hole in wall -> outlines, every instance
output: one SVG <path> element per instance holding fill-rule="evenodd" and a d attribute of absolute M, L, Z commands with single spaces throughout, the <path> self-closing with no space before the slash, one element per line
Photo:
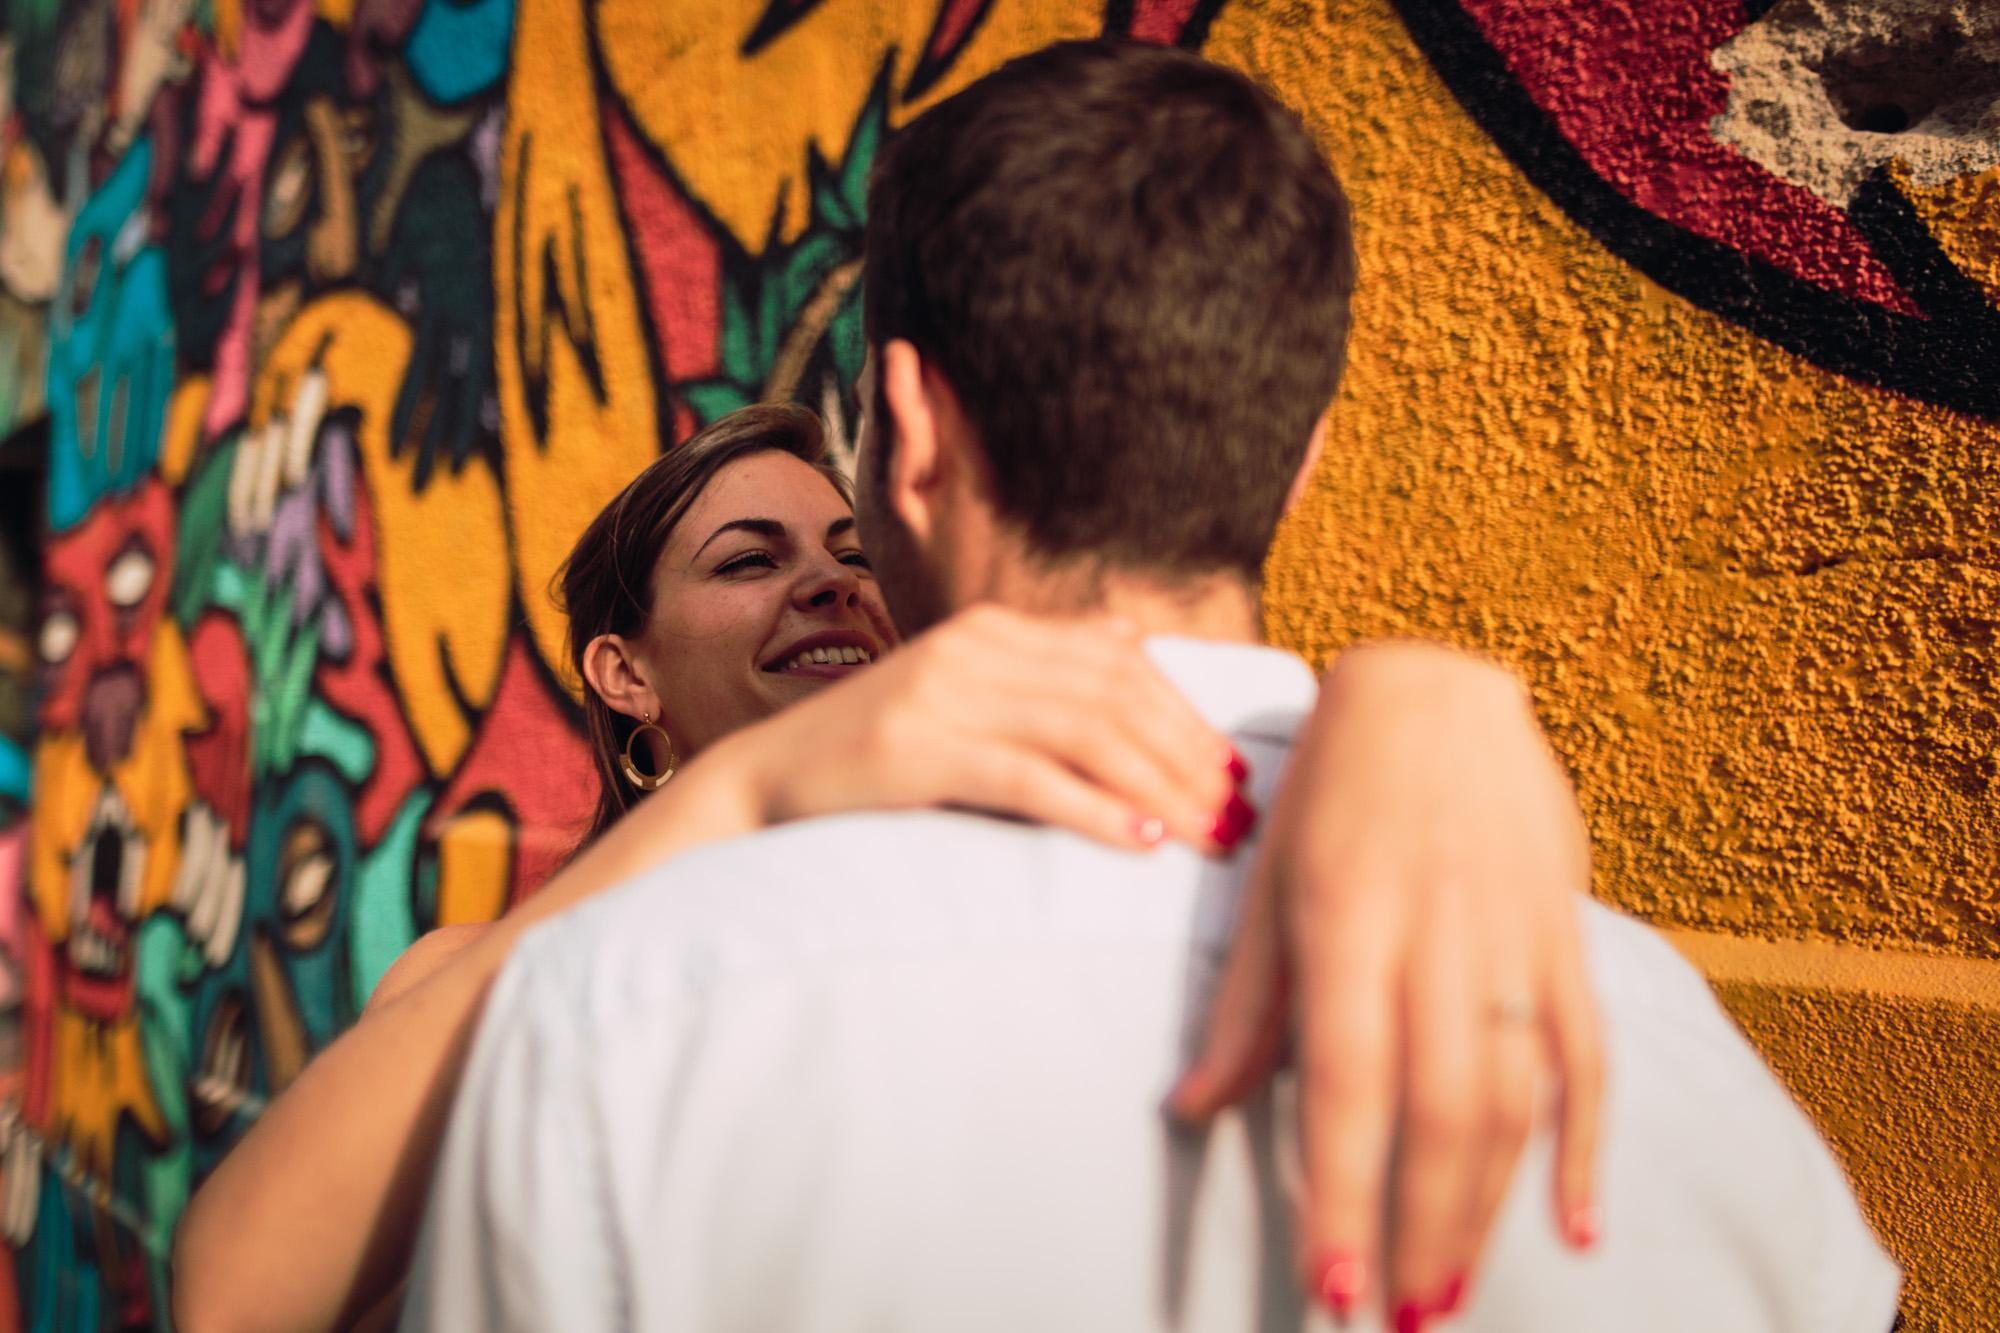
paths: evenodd
<path fill-rule="evenodd" d="M 1746 4 L 1746 27 L 1710 54 L 1710 65 L 1729 80 L 1729 107 L 1710 122 L 1711 133 L 1772 173 L 1844 208 L 1862 182 L 1888 162 L 1900 163 L 1919 187 L 2000 164 L 2000 2 L 1956 0 L 1776 0 L 1767 4 Z"/>

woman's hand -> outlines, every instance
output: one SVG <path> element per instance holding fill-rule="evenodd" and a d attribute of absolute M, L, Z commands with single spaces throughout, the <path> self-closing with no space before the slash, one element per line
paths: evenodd
<path fill-rule="evenodd" d="M 1557 1226 L 1575 1247 L 1594 1240 L 1593 1168 L 1603 1066 L 1575 908 L 1589 881 L 1587 838 L 1573 793 L 1514 677 L 1481 661 L 1432 645 L 1393 643 L 1350 651 L 1328 672 L 1320 703 L 1293 751 L 1199 1059 L 1172 1095 L 1171 1108 L 1191 1120 L 1209 1116 L 1260 1083 L 1279 1058 L 1288 1021 L 1296 1021 L 1305 1188 L 1300 1227 L 1303 1271 L 1314 1294 L 1338 1315 L 1380 1301 L 1403 1333 L 1457 1307 L 1554 1075 L 1558 1141 L 1555 1189 Z"/>
<path fill-rule="evenodd" d="M 757 822 L 766 824 L 838 812 L 951 805 L 974 807 L 1068 828 L 1113 845 L 1140 848 L 1170 835 L 1208 851 L 1235 845 L 1254 818 L 1236 790 L 1243 769 L 1233 747 L 1184 700 L 1147 658 L 1134 629 L 1104 620 L 1046 621 L 985 604 L 962 612 L 904 645 L 869 669 L 712 746 L 711 754 L 753 787 Z"/>

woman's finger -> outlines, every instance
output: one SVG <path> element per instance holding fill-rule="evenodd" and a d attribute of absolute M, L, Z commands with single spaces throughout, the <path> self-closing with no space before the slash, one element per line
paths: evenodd
<path fill-rule="evenodd" d="M 1303 1270 L 1309 1292 L 1336 1316 L 1345 1318 L 1382 1293 L 1381 1224 L 1396 1108 L 1395 1070 L 1401 1021 L 1395 994 L 1403 945 L 1399 924 L 1376 913 L 1334 910 L 1306 905 L 1316 898 L 1336 896 L 1334 885 L 1299 883 L 1300 906 L 1289 914 L 1299 1031 L 1300 1136 L 1305 1184 L 1300 1223 Z M 1361 893 L 1352 900 L 1379 906 L 1400 901 L 1396 893 Z"/>
<path fill-rule="evenodd" d="M 1489 1083 L 1485 1033 L 1487 970 L 1482 963 L 1478 915 L 1462 882 L 1447 879 L 1432 886 L 1424 897 L 1428 910 L 1413 923 L 1414 952 L 1407 965 L 1404 1004 L 1404 1117 L 1389 1205 L 1390 1308 L 1397 1333 L 1416 1333 L 1427 1321 L 1456 1309 L 1468 1277 L 1474 1192 L 1488 1121 Z"/>
<path fill-rule="evenodd" d="M 1467 1269 L 1476 1275 L 1487 1240 L 1510 1189 L 1535 1121 L 1541 1077 L 1545 1062 L 1544 1023 L 1532 1017 L 1523 1022 L 1519 1015 L 1498 1016 L 1487 1028 L 1485 1069 L 1488 1091 L 1483 1139 L 1472 1175 L 1471 1205 L 1464 1254 Z M 1533 994 L 1533 987 L 1518 990 L 1503 988 L 1502 994 Z"/>
<path fill-rule="evenodd" d="M 1559 1083 L 1555 1194 L 1558 1224 L 1566 1241 L 1576 1249 L 1587 1249 L 1597 1241 L 1602 1221 L 1596 1189 L 1596 1152 L 1604 1095 L 1605 1067 L 1595 1001 L 1590 988 L 1573 909 L 1567 902 L 1560 905 L 1567 944 L 1560 950 L 1547 995 L 1550 1055 Z"/>
<path fill-rule="evenodd" d="M 1063 662 L 1062 670 L 1041 672 L 1041 679 L 1070 693 L 1078 706 L 1100 712 L 1117 725 L 1127 745 L 1146 755 L 1188 799 L 1193 816 L 1201 819 L 1203 834 L 1244 822 L 1243 813 L 1227 808 L 1244 773 L 1233 745 L 1195 709 L 1144 652 L 1141 641 L 1107 631 L 1094 621 L 1052 628 L 1049 632 L 1059 641 L 1045 649 Z"/>
<path fill-rule="evenodd" d="M 983 738 L 952 745 L 950 757 L 940 754 L 935 760 L 937 789 L 951 793 L 946 803 L 998 813 L 1068 830 L 1113 846 L 1140 849 L 1159 844 L 1166 831 L 1157 819 L 1138 811 L 1109 789 L 1082 776 L 1047 751 L 1033 746 L 1003 743 Z"/>
<path fill-rule="evenodd" d="M 1213 789 L 1192 789 L 1183 771 L 1166 763 L 1154 748 L 1134 741 L 1133 702 L 1088 689 L 1065 686 L 1059 674 L 1048 678 L 1001 681 L 991 676 L 968 684 L 967 693 L 949 707 L 954 715 L 933 725 L 955 725 L 969 741 L 1028 748 L 1074 771 L 1143 819 L 1158 818 L 1165 833 L 1207 852 L 1221 849 L 1215 837 L 1223 811 Z M 1210 773 L 1208 786 L 1233 787 L 1225 772 Z M 1009 808 L 1008 813 L 1028 816 L 1031 812 Z M 965 800 L 964 794 L 952 791 L 949 799 Z M 1071 827 L 1071 819 L 1055 821 Z"/>
<path fill-rule="evenodd" d="M 1212 1117 L 1262 1083 L 1278 1062 L 1288 1021 L 1289 985 L 1279 926 L 1279 882 L 1268 854 L 1254 871 L 1209 1011 L 1201 1050 L 1168 1097 L 1167 1110 L 1184 1121 L 1199 1122 Z"/>

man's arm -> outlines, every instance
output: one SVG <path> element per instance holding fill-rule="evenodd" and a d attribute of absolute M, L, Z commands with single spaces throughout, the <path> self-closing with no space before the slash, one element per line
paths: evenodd
<path fill-rule="evenodd" d="M 576 997 L 566 993 L 532 946 L 506 965 L 493 989 L 449 1123 L 414 1264 L 401 1327 L 408 1333 L 471 1329 L 584 1332 L 618 1328 L 625 1291 L 620 1247 L 611 1225 L 589 1038 Z"/>

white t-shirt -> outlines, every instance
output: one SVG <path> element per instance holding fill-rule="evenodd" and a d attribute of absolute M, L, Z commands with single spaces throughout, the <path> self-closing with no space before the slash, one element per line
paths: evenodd
<path fill-rule="evenodd" d="M 1197 1036 L 1251 850 L 1222 863 L 1177 847 L 1123 854 L 1061 832 L 957 813 L 871 814 L 802 823 L 685 856 L 530 932 L 494 987 L 450 1124 L 406 1306 L 405 1329 L 704 1330 L 758 1333 L 1295 1329 L 1320 1322 L 1295 1292 L 1285 1191 L 1289 1127 L 1262 1099 L 1200 1136 L 1171 1128 L 1158 1109 Z M 1831 1155 L 1689 966 L 1649 929 L 1591 902 L 1579 902 L 1608 1045 L 1608 1093 L 1601 1165 L 1603 1240 L 1580 1258 L 1554 1234 L 1546 1141 L 1531 1146 L 1458 1329 L 1513 1333 L 1888 1333 L 1899 1277 L 1870 1234 Z M 1264 805 L 1316 685 L 1296 657 L 1252 646 L 1154 639 L 1154 660 L 1249 760 L 1255 801 Z"/>

